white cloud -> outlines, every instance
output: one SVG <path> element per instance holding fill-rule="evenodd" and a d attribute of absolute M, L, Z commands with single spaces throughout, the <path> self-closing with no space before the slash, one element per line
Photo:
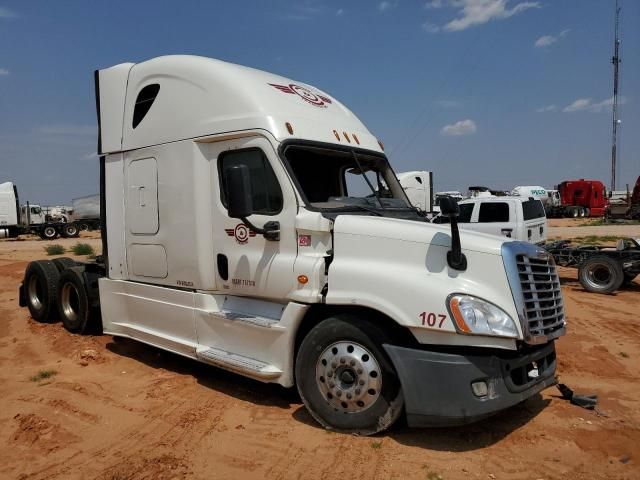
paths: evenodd
<path fill-rule="evenodd" d="M 540 37 L 535 41 L 534 46 L 537 47 L 546 47 L 551 45 L 567 35 L 570 31 L 570 29 L 565 29 L 556 36 L 550 35 L 545 35 Z"/>
<path fill-rule="evenodd" d="M 557 106 L 555 104 L 551 104 L 551 105 L 544 106 L 537 109 L 536 108 L 536 112 L 541 113 L 555 111 L 557 110 Z"/>
<path fill-rule="evenodd" d="M 41 127 L 37 130 L 39 133 L 47 135 L 97 135 L 97 126 L 81 125 L 74 125 L 62 124 L 60 125 L 49 125 Z"/>
<path fill-rule="evenodd" d="M 379 11 L 384 12 L 391 9 L 396 7 L 398 3 L 397 1 L 385 1 L 387 0 L 380 2 L 378 6 Z"/>
<path fill-rule="evenodd" d="M 427 21 L 422 24 L 422 29 L 429 33 L 436 33 L 440 31 L 440 27 L 438 25 L 431 23 Z"/>
<path fill-rule="evenodd" d="M 476 133 L 477 129 L 476 123 L 472 120 L 466 119 L 457 122 L 451 125 L 447 125 L 442 128 L 441 134 L 447 136 L 457 136 L 470 135 Z"/>
<path fill-rule="evenodd" d="M 492 20 L 505 19 L 532 8 L 540 8 L 540 2 L 533 2 L 527 1 L 516 4 L 512 7 L 508 8 L 509 0 L 449 0 L 450 5 L 459 9 L 458 13 L 459 17 L 446 24 L 443 29 L 449 31 L 461 31 L 473 26 L 483 24 Z"/>
<path fill-rule="evenodd" d="M 0 76 L 6 76 L 10 74 L 9 70 L 5 68 L 0 68 Z"/>
<path fill-rule="evenodd" d="M 336 15 L 338 16 L 342 16 L 344 13 L 344 9 L 341 8 L 337 10 Z"/>
<path fill-rule="evenodd" d="M 17 16 L 15 13 L 8 9 L 4 7 L 0 7 L 0 18 L 13 18 Z"/>
<path fill-rule="evenodd" d="M 613 97 L 597 102 L 592 102 L 592 98 L 582 98 L 577 100 L 563 108 L 563 112 L 570 113 L 580 111 L 588 111 L 598 113 L 603 111 L 607 111 L 613 106 Z M 626 98 L 622 96 L 618 98 L 618 102 L 621 106 L 626 103 Z"/>
<path fill-rule="evenodd" d="M 444 0 L 431 0 L 426 2 L 425 7 L 425 8 L 432 9 L 442 8 L 444 6 L 443 1 Z"/>

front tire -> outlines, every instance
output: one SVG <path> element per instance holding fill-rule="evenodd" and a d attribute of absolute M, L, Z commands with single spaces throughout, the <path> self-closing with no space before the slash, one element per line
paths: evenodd
<path fill-rule="evenodd" d="M 372 435 L 391 427 L 402 413 L 404 402 L 400 381 L 390 360 L 381 345 L 388 336 L 378 327 L 353 315 L 341 315 L 324 320 L 314 327 L 303 340 L 297 353 L 295 371 L 296 381 L 299 393 L 310 414 L 322 425 L 329 430 L 362 435 Z"/>
<path fill-rule="evenodd" d="M 617 261 L 609 257 L 601 255 L 597 255 L 588 259 L 580 265 L 578 272 L 578 277 L 581 284 L 587 291 L 596 293 L 609 294 L 620 288 L 624 280 L 624 273 L 621 264 Z"/>

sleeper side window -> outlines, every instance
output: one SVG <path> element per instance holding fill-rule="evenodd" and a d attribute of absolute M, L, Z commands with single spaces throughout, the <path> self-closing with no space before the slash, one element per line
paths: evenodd
<path fill-rule="evenodd" d="M 486 203 L 482 203 L 480 206 L 478 222 L 482 223 L 509 222 L 509 206 L 507 203 L 497 202 L 490 202 Z"/>
<path fill-rule="evenodd" d="M 133 115 L 132 124 L 132 128 L 135 129 L 147 114 L 155 100 L 159 92 L 160 88 L 160 84 L 152 84 L 144 87 L 139 93 L 136 99 Z"/>
<path fill-rule="evenodd" d="M 221 198 L 223 205 L 227 208 L 226 176 L 229 168 L 240 165 L 245 165 L 249 171 L 254 213 L 266 215 L 274 215 L 279 213 L 283 206 L 283 197 L 282 192 L 274 172 L 265 154 L 258 148 L 249 149 L 226 152 L 219 156 L 218 164 Z"/>

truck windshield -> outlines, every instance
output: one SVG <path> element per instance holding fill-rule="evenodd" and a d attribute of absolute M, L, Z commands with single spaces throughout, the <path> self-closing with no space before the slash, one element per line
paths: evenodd
<path fill-rule="evenodd" d="M 379 156 L 368 153 L 358 153 L 354 151 L 335 150 L 323 147 L 291 145 L 285 149 L 285 158 L 309 206 L 324 210 L 368 210 L 375 209 L 381 213 L 385 210 L 412 209 L 403 190 L 384 156 Z"/>

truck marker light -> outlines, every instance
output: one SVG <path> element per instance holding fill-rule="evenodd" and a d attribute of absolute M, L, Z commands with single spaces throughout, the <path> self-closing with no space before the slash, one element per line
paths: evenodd
<path fill-rule="evenodd" d="M 292 136 L 293 132 L 293 128 L 291 124 L 292 123 L 286 122 L 286 124 L 285 124 L 287 129 L 290 135 L 291 134 Z"/>
<path fill-rule="evenodd" d="M 345 132 L 343 132 L 343 134 L 348 143 L 351 143 L 351 141 L 347 133 Z"/>
<path fill-rule="evenodd" d="M 460 331 L 467 333 L 471 333 L 470 329 L 466 323 L 459 309 L 459 298 L 455 297 L 451 299 L 450 305 L 454 320 Z"/>
<path fill-rule="evenodd" d="M 306 275 L 299 275 L 297 278 L 298 282 L 304 285 L 305 284 L 307 284 L 309 279 L 308 278 Z"/>
<path fill-rule="evenodd" d="M 381 149 L 384 151 L 384 146 L 383 141 L 382 143 L 379 139 L 378 142 L 378 143 Z"/>
<path fill-rule="evenodd" d="M 337 131 L 335 130 L 333 130 L 333 132 L 337 140 L 340 141 L 340 137 Z"/>
<path fill-rule="evenodd" d="M 357 144 L 359 145 L 360 143 L 358 138 L 355 133 L 352 133 L 352 137 L 353 137 L 356 143 Z"/>

